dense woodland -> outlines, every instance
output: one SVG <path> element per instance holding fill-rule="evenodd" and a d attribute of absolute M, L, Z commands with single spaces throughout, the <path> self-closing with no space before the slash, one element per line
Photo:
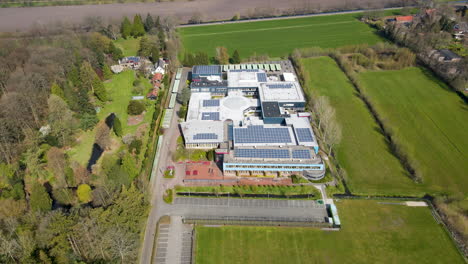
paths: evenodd
<path fill-rule="evenodd" d="M 96 130 L 95 143 L 103 149 L 107 148 L 111 136 L 122 137 L 121 119 L 115 118 L 112 126 L 96 117 L 96 110 L 112 101 L 102 82 L 112 77 L 110 66 L 123 56 L 122 50 L 116 47 L 112 40 L 122 36 L 128 38 L 147 35 L 142 42 L 151 40 L 151 44 L 139 49 L 149 58 L 162 56 L 177 58 L 171 35 L 171 28 L 148 15 L 144 24 L 140 16 L 135 16 L 133 23 L 124 18 L 125 27 L 93 25 L 88 32 L 63 31 L 58 34 L 48 31 L 30 32 L 28 37 L 0 39 L 0 151 L 0 263 L 131 263 L 136 262 L 141 233 L 148 210 L 148 204 L 144 189 L 145 177 L 139 178 L 138 155 L 141 143 L 129 138 L 122 138 L 124 145 L 116 153 L 103 155 L 100 170 L 95 171 L 69 159 L 66 151 L 78 143 L 76 136 L 79 131 Z"/>

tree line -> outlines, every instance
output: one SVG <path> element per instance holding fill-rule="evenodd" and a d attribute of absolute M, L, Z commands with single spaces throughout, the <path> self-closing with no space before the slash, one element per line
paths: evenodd
<path fill-rule="evenodd" d="M 182 64 L 187 67 L 191 67 L 195 65 L 200 65 L 219 64 L 223 65 L 228 64 L 237 64 L 241 63 L 241 58 L 238 50 L 234 50 L 232 56 L 230 56 L 226 47 L 216 47 L 216 56 L 211 57 L 205 52 L 201 51 L 193 53 L 187 52 L 184 53 L 184 57 L 182 61 Z"/>

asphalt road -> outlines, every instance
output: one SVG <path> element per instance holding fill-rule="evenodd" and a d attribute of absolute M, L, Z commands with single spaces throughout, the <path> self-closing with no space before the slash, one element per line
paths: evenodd
<path fill-rule="evenodd" d="M 144 264 L 151 263 L 151 258 L 153 250 L 157 223 L 160 217 L 166 214 L 160 209 L 166 206 L 162 198 L 166 188 L 168 187 L 163 176 L 165 168 L 171 164 L 171 144 L 177 140 L 178 132 L 178 127 L 176 110 L 181 106 L 177 103 L 169 129 L 165 130 L 164 138 L 159 157 L 160 157 L 157 168 L 153 168 L 156 170 L 155 178 L 150 182 L 152 191 L 151 200 L 151 207 L 146 226 L 144 239 L 141 252 L 140 263 Z M 179 91 L 182 89 L 186 82 L 187 74 L 188 70 L 186 68 L 181 78 L 179 89 Z"/>

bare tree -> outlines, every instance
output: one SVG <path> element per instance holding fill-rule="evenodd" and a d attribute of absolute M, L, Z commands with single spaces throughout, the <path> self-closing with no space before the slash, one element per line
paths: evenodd
<path fill-rule="evenodd" d="M 313 108 L 318 120 L 318 128 L 321 129 L 322 122 L 326 122 L 333 118 L 335 114 L 335 111 L 331 106 L 327 97 L 323 96 L 319 96 L 315 101 L 313 105 Z"/>
<path fill-rule="evenodd" d="M 227 49 L 224 47 L 217 47 L 216 49 L 217 59 L 220 65 L 221 64 L 229 64 L 229 55 Z"/>

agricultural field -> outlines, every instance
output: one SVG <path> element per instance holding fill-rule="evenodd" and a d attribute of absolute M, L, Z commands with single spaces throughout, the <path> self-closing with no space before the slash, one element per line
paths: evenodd
<path fill-rule="evenodd" d="M 138 125 L 128 125 L 127 120 L 128 116 L 127 111 L 127 106 L 132 96 L 133 81 L 136 79 L 134 71 L 128 70 L 119 74 L 113 75 L 112 79 L 104 83 L 107 91 L 112 101 L 106 103 L 101 109 L 97 116 L 98 116 L 99 120 L 104 120 L 109 114 L 114 113 L 118 116 L 122 124 L 123 135 L 136 132 L 139 126 L 149 126 L 154 109 L 154 107 L 148 106 L 142 122 Z M 96 132 L 96 127 L 95 129 L 83 132 L 78 137 L 79 144 L 70 149 L 68 153 L 71 159 L 78 162 L 83 165 L 86 165 L 91 154 Z M 140 79 L 147 89 L 151 89 L 151 85 L 145 78 Z M 142 141 L 146 142 L 148 133 L 146 128 Z M 147 144 L 143 143 L 140 154 L 143 155 Z M 153 102 L 149 102 L 150 106 L 154 104 Z"/>
<path fill-rule="evenodd" d="M 458 193 L 465 194 L 468 189 L 468 182 L 466 178 L 468 170 L 468 142 L 465 137 L 468 130 L 468 109 L 466 103 L 444 84 L 435 78 L 428 72 L 420 68 L 411 67 L 403 70 L 393 71 L 365 72 L 360 74 L 363 92 L 371 102 L 382 119 L 390 129 L 396 141 L 403 145 L 403 150 L 414 162 L 414 166 L 421 174 L 423 184 L 430 192 L 449 193 Z"/>
<path fill-rule="evenodd" d="M 390 153 L 388 146 L 375 121 L 364 103 L 356 94 L 356 90 L 332 58 L 328 57 L 302 59 L 302 65 L 309 76 L 308 82 L 304 88 L 309 97 L 318 96 L 327 96 L 336 112 L 336 116 L 342 128 L 342 139 L 336 151 L 339 163 L 346 171 L 348 175 L 347 183 L 351 191 L 356 194 L 401 195 L 424 195 L 408 176 L 398 159 Z"/>
<path fill-rule="evenodd" d="M 363 23 L 357 20 L 358 14 L 347 14 L 345 15 L 336 15 L 289 19 L 219 25 L 179 28 L 178 31 L 181 35 L 185 51 L 189 52 L 206 51 L 210 56 L 214 56 L 216 47 L 221 46 L 225 46 L 231 54 L 236 48 L 243 59 L 255 53 L 259 55 L 267 54 L 271 57 L 278 57 L 287 55 L 296 48 L 303 48 L 316 46 L 324 48 L 333 48 L 347 45 L 364 44 L 374 44 L 383 40 L 376 34 L 374 29 Z"/>
<path fill-rule="evenodd" d="M 242 227 L 238 226 L 204 227 L 196 227 L 196 263 L 201 264 L 221 263 L 225 264 L 238 263 L 452 263 L 465 263 L 447 234 L 437 223 L 434 219 L 429 208 L 425 207 L 409 207 L 397 204 L 382 204 L 377 201 L 361 200 L 340 200 L 337 204 L 343 225 L 340 232 L 326 231 L 310 228 L 264 227 Z"/>

